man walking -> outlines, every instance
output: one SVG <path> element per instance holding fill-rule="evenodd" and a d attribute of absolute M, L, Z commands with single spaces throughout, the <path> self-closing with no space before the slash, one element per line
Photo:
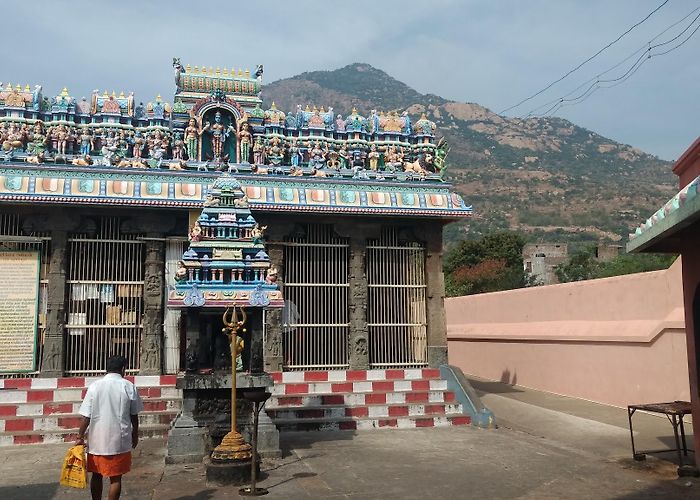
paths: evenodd
<path fill-rule="evenodd" d="M 131 449 L 138 445 L 138 413 L 143 410 L 143 404 L 134 385 L 124 378 L 127 361 L 123 356 L 112 356 L 107 361 L 107 374 L 89 386 L 84 400 L 79 410 L 82 420 L 79 430 L 77 444 L 85 444 L 85 435 L 87 430 L 87 470 L 92 473 L 90 485 L 92 500 L 101 500 L 104 476 L 108 477 L 110 481 L 108 500 L 117 500 L 121 495 L 121 477 L 131 469 Z"/>

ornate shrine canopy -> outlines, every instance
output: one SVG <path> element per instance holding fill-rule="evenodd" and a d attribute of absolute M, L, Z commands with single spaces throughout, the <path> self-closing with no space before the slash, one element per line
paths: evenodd
<path fill-rule="evenodd" d="M 264 227 L 260 227 L 252 215 L 245 195 L 239 182 L 234 178 L 224 175 L 215 181 L 202 211 L 189 235 L 189 249 L 183 254 L 175 275 L 176 285 L 168 293 L 168 307 L 283 307 L 284 302 L 277 283 L 277 270 L 272 267 L 263 242 Z"/>
<path fill-rule="evenodd" d="M 24 164 L 0 164 L 0 202 L 73 204 L 107 206 L 117 205 L 146 207 L 191 209 L 201 207 L 208 193 L 208 188 L 220 174 L 206 173 L 144 170 L 144 171 L 88 167 L 31 166 Z M 449 184 L 438 182 L 374 182 L 365 180 L 259 175 L 247 173 L 234 176 L 241 184 L 253 211 L 313 212 L 335 214 L 405 216 L 456 219 L 472 215 L 472 207 L 465 204 L 461 197 L 449 191 Z"/>

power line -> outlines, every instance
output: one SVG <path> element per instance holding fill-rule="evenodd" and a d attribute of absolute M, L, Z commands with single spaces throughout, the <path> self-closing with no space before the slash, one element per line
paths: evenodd
<path fill-rule="evenodd" d="M 664 0 L 664 1 L 640 21 L 629 28 L 614 40 L 603 47 L 594 54 L 556 80 L 552 82 L 544 88 L 534 94 L 507 108 L 498 113 L 502 114 L 523 104 L 538 96 L 576 71 L 599 55 L 608 48 L 612 46 L 637 27 L 646 21 L 655 13 L 668 3 L 669 0 Z"/>
<path fill-rule="evenodd" d="M 655 57 L 665 55 L 678 49 L 690 40 L 700 28 L 700 22 L 694 30 L 679 43 L 669 49 L 662 52 L 654 53 L 648 52 L 639 57 L 630 68 L 622 75 L 617 78 L 597 81 L 594 85 L 588 88 L 584 93 L 573 99 L 566 99 L 560 98 L 556 103 L 543 113 L 535 116 L 543 117 L 555 114 L 561 108 L 567 106 L 571 106 L 580 104 L 589 98 L 599 89 L 606 89 L 615 87 L 622 84 L 634 75 L 641 67 L 645 63 Z M 677 39 L 691 27 L 700 16 L 699 14 L 684 30 L 673 38 L 665 42 L 649 48 L 648 51 L 668 44 Z M 604 83 L 613 83 L 610 85 L 604 85 Z"/>
<path fill-rule="evenodd" d="M 695 28 L 684 40 L 665 51 L 651 54 L 651 50 L 668 44 L 676 40 L 691 27 L 700 17 L 698 14 L 693 20 L 684 30 L 673 38 L 663 43 L 655 45 L 649 48 L 647 54 L 643 54 L 624 74 L 616 78 L 597 82 L 595 87 L 588 95 L 583 95 L 576 99 L 566 100 L 562 100 L 557 108 L 550 113 L 554 114 L 560 107 L 577 105 L 585 101 L 600 88 L 606 89 L 615 87 L 623 83 L 633 76 L 641 67 L 645 63 L 655 57 L 662 56 L 678 49 L 690 40 L 700 28 L 700 22 Z M 603 85 L 606 83 L 613 83 L 610 85 Z"/>
<path fill-rule="evenodd" d="M 647 52 L 652 48 L 651 44 L 667 32 L 684 21 L 700 9 L 700 7 L 696 7 L 682 18 L 672 24 L 656 35 L 638 49 L 619 62 L 602 72 L 584 82 L 566 94 L 543 104 L 531 110 L 525 115 L 520 117 L 522 120 L 532 116 L 543 116 L 538 111 L 543 108 L 549 107 L 553 104 L 560 102 L 590 83 L 599 81 L 602 76 L 617 68 L 641 52 Z M 667 44 L 676 39 L 690 27 L 686 27 L 679 35 L 661 45 Z M 689 24 L 692 25 L 694 21 Z"/>

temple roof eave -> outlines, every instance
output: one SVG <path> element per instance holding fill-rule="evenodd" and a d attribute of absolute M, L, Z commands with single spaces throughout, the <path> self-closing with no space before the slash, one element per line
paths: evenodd
<path fill-rule="evenodd" d="M 141 207 L 180 209 L 202 208 L 210 185 L 220 174 L 191 172 L 105 169 L 85 167 L 6 164 L 0 171 L 0 203 L 34 203 L 72 205 Z M 350 215 L 434 218 L 452 220 L 471 216 L 473 208 L 452 192 L 448 183 L 430 181 L 418 182 L 367 181 L 363 180 L 245 174 L 236 174 L 236 178 L 244 188 L 251 210 L 263 212 L 282 212 Z"/>

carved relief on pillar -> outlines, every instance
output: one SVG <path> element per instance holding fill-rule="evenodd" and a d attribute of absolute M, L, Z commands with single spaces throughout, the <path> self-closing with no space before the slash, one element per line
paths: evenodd
<path fill-rule="evenodd" d="M 63 375 L 65 352 L 64 332 L 66 320 L 66 305 L 65 301 L 66 289 L 66 268 L 68 260 L 67 251 L 67 231 L 53 231 L 52 236 L 48 278 L 46 328 L 44 339 L 44 346 L 41 369 L 41 375 L 47 377 L 59 377 Z"/>
<path fill-rule="evenodd" d="M 140 375 L 156 375 L 162 372 L 163 319 L 164 268 L 165 254 L 165 244 L 162 233 L 149 233 L 145 242 L 144 285 L 144 305 L 140 368 Z"/>
<path fill-rule="evenodd" d="M 349 238 L 349 316 L 350 330 L 349 335 L 350 369 L 369 369 L 367 312 L 368 286 L 366 272 L 366 252 L 367 240 L 376 237 L 379 233 L 381 228 L 379 224 L 340 223 L 335 225 L 336 232 L 342 236 Z"/>
<path fill-rule="evenodd" d="M 266 371 L 281 371 L 283 363 L 282 342 L 283 314 L 283 309 L 270 309 L 265 312 L 265 331 L 266 335 L 264 349 L 264 366 Z M 270 241 L 273 237 L 278 242 L 283 239 L 283 235 L 272 232 L 268 232 L 267 250 L 272 266 L 277 269 L 277 277 L 276 282 L 284 295 L 284 247 L 274 241 Z"/>

